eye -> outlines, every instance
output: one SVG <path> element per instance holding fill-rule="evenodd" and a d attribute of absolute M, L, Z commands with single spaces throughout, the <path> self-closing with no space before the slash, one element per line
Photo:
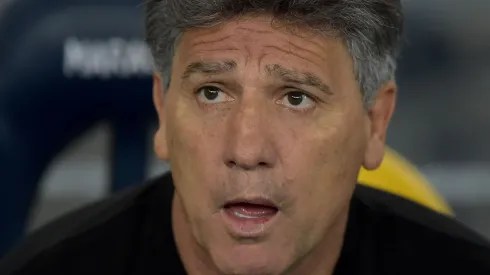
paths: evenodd
<path fill-rule="evenodd" d="M 315 102 L 314 101 L 311 97 L 304 93 L 299 91 L 293 91 L 295 92 L 290 92 L 285 95 L 280 101 L 279 103 L 289 108 L 296 110 L 302 111 L 310 109 L 314 106 Z"/>
<path fill-rule="evenodd" d="M 200 88 L 197 92 L 198 96 L 198 100 L 202 102 L 207 104 L 218 103 L 226 101 L 231 101 L 232 99 L 225 93 L 219 88 L 212 86 L 205 86 Z"/>

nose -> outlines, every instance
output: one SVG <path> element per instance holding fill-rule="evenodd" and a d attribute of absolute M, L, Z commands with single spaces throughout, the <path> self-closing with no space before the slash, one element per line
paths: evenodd
<path fill-rule="evenodd" d="M 254 170 L 264 168 L 270 168 L 274 166 L 276 162 L 277 155 L 274 150 L 272 132 L 265 106 L 261 106 L 260 103 L 250 101 L 248 102 L 242 101 L 239 108 L 235 111 L 228 122 L 228 133 L 225 160 L 226 165 L 231 168 L 237 168 L 243 170 Z"/>

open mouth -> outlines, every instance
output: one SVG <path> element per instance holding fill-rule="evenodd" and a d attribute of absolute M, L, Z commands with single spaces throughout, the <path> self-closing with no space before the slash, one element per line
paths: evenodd
<path fill-rule="evenodd" d="M 246 220 L 260 222 L 264 222 L 270 219 L 276 215 L 279 210 L 272 202 L 265 200 L 241 200 L 239 201 L 232 201 L 224 205 L 224 209 L 227 215 L 234 219 L 241 220 Z"/>

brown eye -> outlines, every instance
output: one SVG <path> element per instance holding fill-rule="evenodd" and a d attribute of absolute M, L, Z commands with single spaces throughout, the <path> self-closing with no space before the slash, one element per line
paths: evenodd
<path fill-rule="evenodd" d="M 291 92 L 287 94 L 287 99 L 290 105 L 297 106 L 301 104 L 307 97 L 306 95 L 300 92 Z"/>
<path fill-rule="evenodd" d="M 288 92 L 281 100 L 280 103 L 281 104 L 289 108 L 297 110 L 306 110 L 311 108 L 314 107 L 315 102 L 314 101 L 311 97 L 304 93 L 299 91 Z"/>
<path fill-rule="evenodd" d="M 218 88 L 214 87 L 203 87 L 202 90 L 203 96 L 208 100 L 214 100 L 217 98 L 218 98 L 220 91 Z"/>
<path fill-rule="evenodd" d="M 225 101 L 229 101 L 232 100 L 230 97 L 219 88 L 212 86 L 204 86 L 197 91 L 198 96 L 198 100 L 202 102 L 207 104 L 218 103 Z"/>

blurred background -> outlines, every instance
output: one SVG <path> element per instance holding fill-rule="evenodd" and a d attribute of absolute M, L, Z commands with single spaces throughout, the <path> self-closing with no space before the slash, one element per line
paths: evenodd
<path fill-rule="evenodd" d="M 0 0 L 0 250 L 12 244 L 22 228 L 35 229 L 62 214 L 104 197 L 115 191 L 167 170 L 169 166 L 156 160 L 152 151 L 152 136 L 156 128 L 155 116 L 151 102 L 151 62 L 143 39 L 143 8 L 138 0 Z M 490 0 L 406 0 L 405 4 L 407 21 L 405 48 L 400 60 L 398 79 L 400 89 L 398 105 L 389 133 L 388 144 L 418 167 L 452 206 L 458 219 L 484 235 L 490 236 Z"/>

